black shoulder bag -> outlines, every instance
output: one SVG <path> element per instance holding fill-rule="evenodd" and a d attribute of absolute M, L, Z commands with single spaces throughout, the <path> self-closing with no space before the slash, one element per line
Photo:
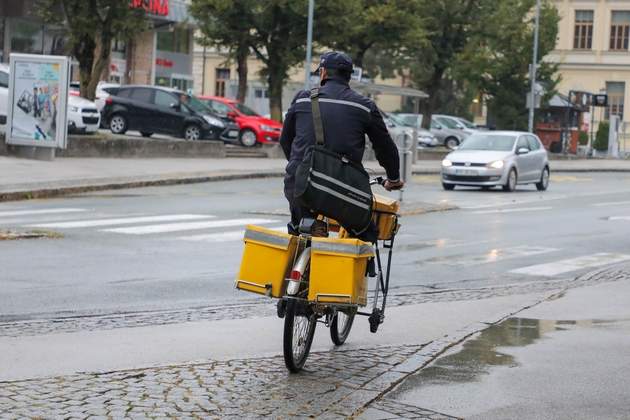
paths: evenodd
<path fill-rule="evenodd" d="M 346 157 L 325 148 L 323 125 L 318 101 L 319 90 L 315 87 L 311 92 L 311 103 L 316 144 L 308 149 L 295 174 L 295 197 L 301 205 L 308 208 L 313 212 L 332 218 L 354 235 L 361 235 L 369 226 L 372 218 L 373 196 L 369 181 L 369 175 L 360 163 L 353 162 Z"/>

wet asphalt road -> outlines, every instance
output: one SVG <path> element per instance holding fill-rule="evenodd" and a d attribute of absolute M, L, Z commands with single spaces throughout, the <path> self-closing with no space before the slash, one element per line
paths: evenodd
<path fill-rule="evenodd" d="M 450 416 L 469 419 L 628 419 L 630 415 L 630 392 L 627 385 L 627 379 L 630 372 L 630 354 L 627 350 L 630 345 L 630 284 L 627 280 L 572 290 L 557 300 L 546 302 L 501 323 L 490 327 L 407 379 L 385 398 L 391 403 L 401 403 L 436 411 Z"/>
<path fill-rule="evenodd" d="M 279 229 L 286 223 L 286 216 L 263 213 L 286 209 L 280 178 L 139 189 L 88 194 L 58 199 L 0 203 L 0 227 L 19 230 L 47 229 L 62 233 L 63 239 L 0 241 L 0 320 L 19 319 L 65 314 L 113 313 L 130 311 L 178 309 L 235 302 L 252 297 L 233 290 L 233 281 L 238 270 L 242 245 L 239 239 L 245 223 L 252 222 Z M 630 222 L 630 174 L 581 174 L 553 175 L 550 190 L 541 194 L 532 186 L 524 186 L 514 193 L 459 188 L 450 192 L 442 191 L 437 176 L 418 176 L 404 194 L 408 207 L 415 208 L 422 202 L 458 205 L 459 210 L 404 217 L 396 248 L 392 287 L 433 289 L 487 287 L 495 285 L 534 283 L 543 280 L 572 277 L 593 267 L 630 258 L 630 239 L 627 234 Z M 76 221 L 80 228 L 57 224 Z"/>

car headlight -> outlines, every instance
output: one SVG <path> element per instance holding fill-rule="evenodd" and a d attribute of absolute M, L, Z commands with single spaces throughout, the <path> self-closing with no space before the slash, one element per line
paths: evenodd
<path fill-rule="evenodd" d="M 452 162 L 450 160 L 446 159 L 445 158 L 442 162 L 442 166 L 445 167 L 450 167 L 452 166 Z"/>
<path fill-rule="evenodd" d="M 211 116 L 205 115 L 203 117 L 206 122 L 211 125 L 222 128 L 225 128 L 225 123 L 219 119 Z"/>
<path fill-rule="evenodd" d="M 68 110 L 71 112 L 75 112 L 73 113 L 79 112 L 79 108 L 75 106 L 68 106 Z"/>
<path fill-rule="evenodd" d="M 261 123 L 260 128 L 263 131 L 277 131 L 277 129 L 271 126 L 262 124 Z"/>
<path fill-rule="evenodd" d="M 499 161 L 494 161 L 487 164 L 487 165 L 489 168 L 498 169 L 502 169 L 504 166 L 504 161 L 502 160 L 497 160 Z"/>

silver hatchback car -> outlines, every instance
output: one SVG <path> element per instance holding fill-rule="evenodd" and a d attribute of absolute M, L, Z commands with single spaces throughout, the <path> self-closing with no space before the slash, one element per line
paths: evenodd
<path fill-rule="evenodd" d="M 526 132 L 502 131 L 481 131 L 467 137 L 458 149 L 448 154 L 442 162 L 442 185 L 445 190 L 452 190 L 457 185 L 475 186 L 485 188 L 500 186 L 506 191 L 515 191 L 517 184 L 535 184 L 539 191 L 543 191 L 548 188 L 550 173 L 547 153 L 537 136 Z"/>

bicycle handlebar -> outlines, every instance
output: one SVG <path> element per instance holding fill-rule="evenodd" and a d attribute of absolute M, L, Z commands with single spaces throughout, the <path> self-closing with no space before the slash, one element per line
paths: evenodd
<path fill-rule="evenodd" d="M 380 176 L 370 180 L 369 184 L 372 185 L 378 184 L 379 185 L 384 186 L 385 184 L 386 179 Z"/>

